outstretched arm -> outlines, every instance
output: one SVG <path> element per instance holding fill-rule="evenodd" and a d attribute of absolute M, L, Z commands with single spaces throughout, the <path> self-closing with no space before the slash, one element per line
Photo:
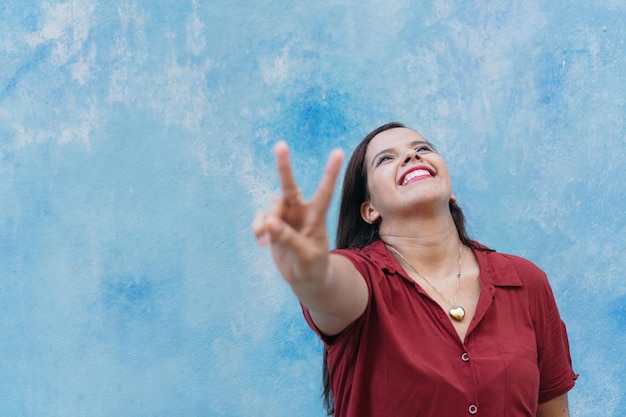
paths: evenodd
<path fill-rule="evenodd" d="M 253 222 L 252 228 L 257 240 L 261 246 L 270 246 L 274 261 L 285 281 L 289 283 L 292 289 L 303 305 L 309 309 L 312 318 L 319 330 L 328 335 L 337 334 L 363 313 L 369 300 L 367 286 L 363 278 L 350 261 L 339 255 L 329 254 L 329 245 L 326 224 L 326 216 L 335 187 L 343 158 L 343 153 L 339 149 L 330 153 L 323 176 L 316 191 L 310 201 L 302 201 L 292 170 L 287 145 L 281 141 L 275 148 L 276 161 L 282 189 L 282 196 L 275 198 L 270 209 L 264 213 L 257 213 Z"/>

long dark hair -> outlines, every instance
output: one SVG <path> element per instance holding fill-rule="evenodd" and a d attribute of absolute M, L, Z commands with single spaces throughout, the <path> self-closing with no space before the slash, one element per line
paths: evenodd
<path fill-rule="evenodd" d="M 380 133 L 395 128 L 406 128 L 404 124 L 397 122 L 390 122 L 375 129 L 366 136 L 356 147 L 348 163 L 344 176 L 338 220 L 335 245 L 336 249 L 362 248 L 380 239 L 378 232 L 379 222 L 367 223 L 362 219 L 360 209 L 363 202 L 369 199 L 369 195 L 365 159 L 367 148 L 372 139 Z M 461 242 L 469 247 L 480 250 L 485 250 L 485 248 L 475 245 L 469 237 L 465 227 L 465 218 L 461 209 L 456 202 L 450 201 L 449 208 Z M 323 398 L 326 411 L 329 416 L 334 415 L 334 399 L 331 391 L 330 380 L 330 375 L 327 362 L 328 352 L 324 346 L 323 359 Z"/>

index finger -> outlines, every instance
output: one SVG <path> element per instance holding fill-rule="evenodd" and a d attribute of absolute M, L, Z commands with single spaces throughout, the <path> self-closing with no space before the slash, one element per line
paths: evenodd
<path fill-rule="evenodd" d="M 289 154 L 289 150 L 286 143 L 281 141 L 275 145 L 275 152 L 276 162 L 284 198 L 289 199 L 296 198 L 301 194 L 297 185 L 291 168 L 291 164 Z"/>

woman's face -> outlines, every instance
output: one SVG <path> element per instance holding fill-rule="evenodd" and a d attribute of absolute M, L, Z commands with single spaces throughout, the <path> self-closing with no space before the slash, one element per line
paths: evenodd
<path fill-rule="evenodd" d="M 361 213 L 365 221 L 372 223 L 380 219 L 414 212 L 417 207 L 436 207 L 447 208 L 452 195 L 452 187 L 450 177 L 445 162 L 432 145 L 416 132 L 407 128 L 395 128 L 379 133 L 369 142 L 365 157 L 365 162 L 368 184 L 369 200 L 362 204 Z"/>

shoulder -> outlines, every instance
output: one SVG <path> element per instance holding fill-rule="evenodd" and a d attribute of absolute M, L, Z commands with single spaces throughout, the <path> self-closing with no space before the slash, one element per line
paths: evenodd
<path fill-rule="evenodd" d="M 553 291 L 545 272 L 530 260 L 516 255 L 496 252 L 485 252 L 477 251 L 477 256 L 481 270 L 481 281 L 501 290 L 506 290 L 512 296 L 516 297 L 517 302 L 522 302 L 527 306 L 536 326 L 541 327 L 550 321 L 550 317 L 558 317 L 558 311 Z"/>
<path fill-rule="evenodd" d="M 382 241 L 376 241 L 362 248 L 338 249 L 332 250 L 331 253 L 341 255 L 348 258 L 354 263 L 361 263 L 375 265 L 380 268 L 384 268 L 390 264 L 393 258 L 390 255 L 388 251 L 385 247 Z"/>
<path fill-rule="evenodd" d="M 346 257 L 355 267 L 367 281 L 385 279 L 384 277 L 398 273 L 401 267 L 393 256 L 387 249 L 382 241 L 376 241 L 362 248 L 342 249 L 331 250 L 331 253 Z"/>
<path fill-rule="evenodd" d="M 494 284 L 504 286 L 521 286 L 525 287 L 529 290 L 540 290 L 549 286 L 548 280 L 545 272 L 533 262 L 520 256 L 506 253 L 502 253 L 495 251 L 489 251 L 475 250 L 475 254 L 479 263 L 481 273 L 485 273 L 491 277 Z"/>
<path fill-rule="evenodd" d="M 481 271 L 481 281 L 503 289 L 514 289 L 517 294 L 524 299 L 532 313 L 533 317 L 542 317 L 556 312 L 556 303 L 553 292 L 546 273 L 533 262 L 520 256 L 492 251 L 488 252 L 476 251 Z"/>
<path fill-rule="evenodd" d="M 517 255 L 496 252 L 492 252 L 491 255 L 496 263 L 509 265 L 517 271 L 522 277 L 545 277 L 545 274 L 543 270 L 533 262 L 527 259 Z"/>

